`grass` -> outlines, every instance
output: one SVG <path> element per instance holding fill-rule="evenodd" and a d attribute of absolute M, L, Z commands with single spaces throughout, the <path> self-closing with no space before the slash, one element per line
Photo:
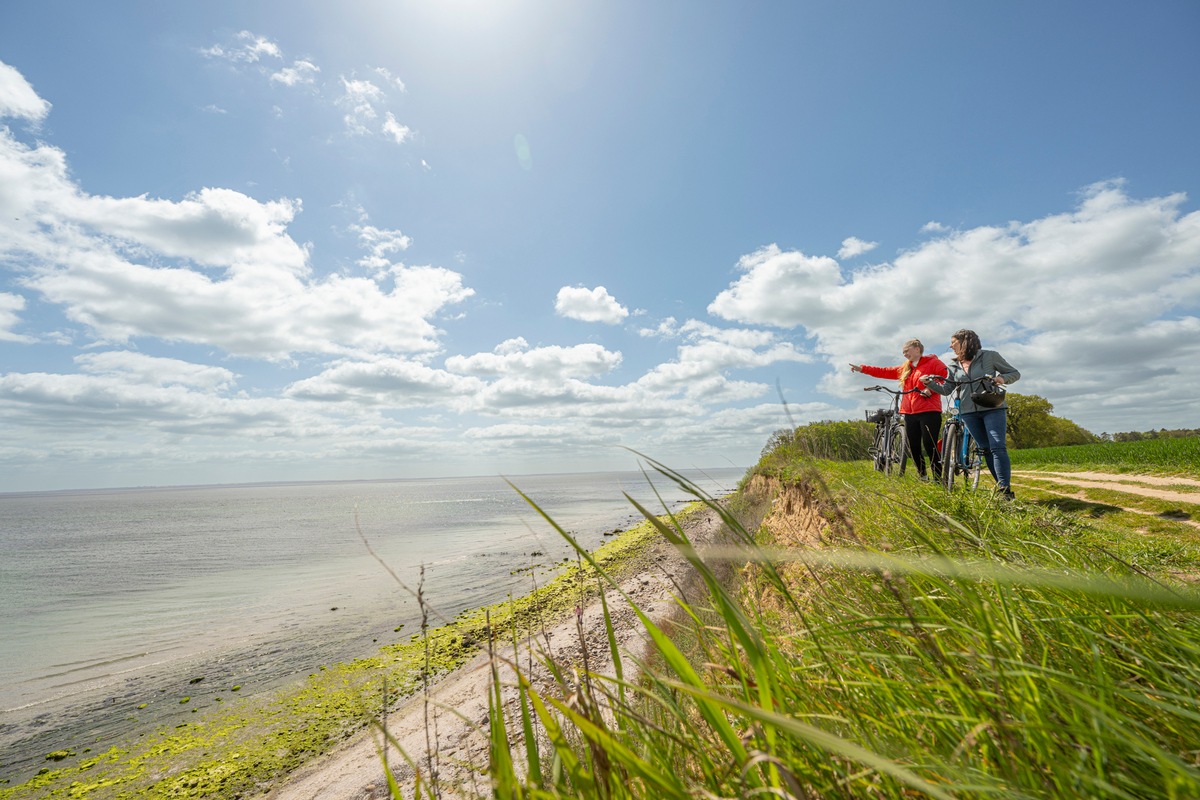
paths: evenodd
<path fill-rule="evenodd" d="M 1200 437 L 1150 439 L 1133 442 L 1112 442 L 1084 445 L 1009 451 L 1015 469 L 1066 469 L 1075 470 L 1092 469 L 1111 472 L 1185 476 L 1200 479 Z"/>
<path fill-rule="evenodd" d="M 1022 487 L 1023 492 L 1028 488 L 1036 489 L 1040 488 L 1061 494 L 1080 495 L 1088 501 L 1100 504 L 1108 504 L 1114 507 L 1139 510 L 1151 514 L 1156 514 L 1200 521 L 1200 488 L 1190 486 L 1190 491 L 1168 487 L 1157 487 L 1192 499 L 1188 502 L 1144 496 L 1120 490 L 1119 485 L 1115 485 L 1111 488 L 1102 488 L 1095 486 L 1078 486 L 1057 480 L 1053 477 L 1021 476 L 1014 481 Z"/>
<path fill-rule="evenodd" d="M 816 459 L 814 450 L 842 456 L 857 434 L 849 427 L 844 442 L 792 436 L 764 456 L 755 472 L 780 507 L 802 507 L 815 546 L 803 545 L 770 517 L 748 523 L 692 488 L 726 523 L 729 541 L 722 549 L 693 549 L 681 518 L 649 513 L 638 534 L 609 544 L 639 551 L 653 537 L 664 537 L 689 559 L 696 584 L 669 625 L 638 611 L 650 641 L 648 655 L 635 661 L 620 651 L 606 604 L 606 634 L 615 659 L 612 674 L 579 674 L 565 665 L 547 664 L 558 684 L 538 690 L 516 664 L 517 705 L 504 704 L 507 687 L 494 669 L 487 733 L 486 795 L 501 798 L 1115 798 L 1200 798 L 1200 594 L 1181 578 L 1200 575 L 1200 544 L 1194 528 L 1147 506 L 1142 515 L 1122 510 L 1129 495 L 1065 499 L 1040 482 L 1016 504 L 1001 504 L 987 492 L 954 491 L 875 473 L 865 461 Z M 323 672 L 279 707 L 257 709 L 243 731 L 233 715 L 208 730 L 169 732 L 139 751 L 53 769 L 36 784 L 0 791 L 0 797 L 243 797 L 308 754 L 320 751 L 371 716 L 390 666 L 372 661 L 349 673 Z M 408 644 L 409 687 L 460 661 L 458 647 L 525 636 L 554 604 L 573 604 L 598 581 L 617 591 L 619 570 L 636 565 L 637 556 L 579 550 L 580 566 L 540 593 L 425 632 Z M 1066 447 L 1074 461 L 1055 461 L 1055 450 L 1013 452 L 1018 467 L 1196 475 L 1187 439 Z M 462 795 L 410 761 L 418 777 L 392 795 L 438 798 Z M 306 708 L 338 705 L 336 714 L 319 713 L 299 741 L 275 733 L 309 726 Z M 260 727 L 273 714 L 278 728 Z"/>
<path fill-rule="evenodd" d="M 593 675 L 587 693 L 540 693 L 522 681 L 523 724 L 493 704 L 490 775 L 496 797 L 670 798 L 767 796 L 804 798 L 1015 797 L 1200 797 L 1200 595 L 1169 576 L 1200 567 L 1200 553 L 1179 524 L 1152 537 L 1138 535 L 1112 516 L 1095 519 L 1064 511 L 1053 500 L 1001 505 L 986 492 L 946 494 L 935 486 L 885 479 L 860 462 L 796 462 L 763 458 L 779 490 L 803 495 L 820 513 L 822 548 L 781 547 L 769 525 L 750 531 L 726 516 L 737 550 L 704 560 L 689 548 L 682 526 L 660 521 L 658 531 L 686 552 L 707 592 L 706 602 L 683 606 L 688 628 L 667 633 L 645 618 L 654 651 L 639 679 Z M 509 732 L 534 736 L 530 716 L 541 725 L 540 748 L 513 759 Z M 733 585 L 718 579 L 718 561 L 744 565 Z"/>

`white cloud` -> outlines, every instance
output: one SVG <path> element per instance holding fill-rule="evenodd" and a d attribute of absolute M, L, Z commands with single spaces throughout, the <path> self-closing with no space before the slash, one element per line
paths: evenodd
<path fill-rule="evenodd" d="M 263 203 L 234 190 L 207 188 L 188 195 L 181 202 L 143 197 L 130 198 L 95 197 L 76 194 L 59 208 L 64 222 L 81 223 L 103 236 L 116 238 L 165 256 L 187 259 L 206 266 L 228 266 L 232 273 L 278 271 L 299 275 L 308 273 L 307 252 L 286 234 L 286 228 L 301 208 L 300 200 L 282 199 Z"/>
<path fill-rule="evenodd" d="M 773 243 L 741 258 L 736 266 L 746 274 L 728 289 L 720 293 L 708 307 L 710 313 L 725 319 L 748 323 L 793 327 L 798 325 L 817 326 L 828 320 L 845 320 L 847 293 L 839 290 L 844 282 L 838 263 L 830 257 L 811 257 L 797 251 L 783 252 Z M 878 298 L 862 298 L 873 305 Z"/>
<path fill-rule="evenodd" d="M 28 297 L 55 310 L 46 318 L 67 321 L 59 330 L 38 330 L 38 340 L 95 348 L 75 356 L 74 373 L 12 372 L 0 376 L 0 410 L 7 439 L 0 452 L 4 464 L 42 463 L 53 477 L 63 465 L 144 464 L 151 481 L 180 480 L 187 464 L 288 464 L 293 469 L 368 458 L 427 459 L 455 439 L 468 440 L 507 462 L 513 454 L 588 450 L 597 457 L 619 445 L 669 440 L 668 434 L 728 403 L 759 396 L 769 387 L 737 374 L 801 356 L 771 332 L 665 319 L 656 334 L 684 338 L 675 360 L 625 377 L 623 354 L 598 343 L 532 346 L 516 335 L 488 352 L 448 356 L 441 370 L 429 362 L 444 346 L 436 321 L 450 306 L 474 294 L 454 270 L 398 263 L 413 239 L 395 227 L 372 225 L 364 212 L 349 229 L 363 249 L 360 278 L 320 267 L 326 256 L 290 233 L 304 208 L 299 198 L 258 199 L 231 189 L 205 187 L 179 198 L 88 195 L 72 178 L 64 152 L 48 144 L 25 145 L 0 128 L 0 258 L 18 290 L 0 294 L 0 338 L 18 341 Z M 386 107 L 386 91 L 402 90 L 402 83 L 377 70 L 382 82 L 343 80 L 342 111 L 367 130 L 399 140 L 412 136 Z M 563 288 L 556 307 L 562 316 L 617 324 L 631 315 L 605 288 Z M 251 35 L 209 54 L 244 65 L 282 57 L 272 42 Z M 263 364 L 233 369 L 168 357 L 180 352 L 275 361 L 264 368 L 285 388 L 276 389 L 257 375 Z M 276 83 L 296 83 L 313 70 L 275 71 Z M 103 447 L 95 439 L 98 427 L 106 432 Z"/>
<path fill-rule="evenodd" d="M 688 342 L 678 349 L 677 359 L 655 366 L 633 382 L 611 387 L 582 380 L 600 376 L 619 366 L 621 355 L 590 344 L 570 348 L 544 347 L 526 351 L 524 340 L 503 342 L 493 353 L 447 358 L 447 370 L 475 375 L 492 381 L 477 399 L 476 411 L 530 419 L 563 418 L 609 426 L 624 425 L 640 429 L 690 415 L 706 416 L 718 405 L 760 397 L 771 389 L 768 384 L 738 380 L 730 376 L 734 372 L 757 369 L 782 362 L 806 362 L 812 359 L 768 331 L 725 329 L 691 320 L 679 328 Z"/>
<path fill-rule="evenodd" d="M 618 324 L 628 316 L 629 312 L 610 295 L 605 287 L 599 286 L 591 290 L 581 287 L 562 287 L 557 294 L 555 306 L 556 313 L 567 318 L 588 322 L 599 322 L 607 324 Z"/>
<path fill-rule="evenodd" d="M 621 363 L 622 353 L 609 351 L 597 344 L 582 344 L 568 347 L 554 346 L 525 349 L 525 339 L 505 341 L 491 353 L 481 353 L 470 356 L 454 356 L 446 359 L 446 368 L 452 372 L 483 377 L 517 377 L 525 379 L 557 383 L 569 378 L 591 377 L 608 373 Z"/>
<path fill-rule="evenodd" d="M 228 369 L 206 365 L 201 365 L 170 358 L 155 357 L 128 351 L 110 351 L 101 353 L 90 353 L 77 356 L 75 360 L 84 372 L 96 375 L 120 376 L 134 383 L 155 386 L 181 385 L 212 391 L 226 390 L 233 386 L 237 376 Z"/>
<path fill-rule="evenodd" d="M 382 128 L 383 133 L 398 144 L 402 144 L 411 138 L 412 132 L 409 127 L 399 123 L 391 112 L 387 112 Z"/>
<path fill-rule="evenodd" d="M 414 135 L 411 127 L 400 122 L 392 111 L 387 109 L 390 91 L 402 94 L 407 91 L 404 82 L 385 68 L 377 67 L 370 70 L 383 84 L 368 78 L 339 76 L 340 87 L 334 92 L 333 104 L 341 110 L 345 132 L 352 136 L 380 136 L 398 144 L 409 142 Z M 200 51 L 207 57 L 240 65 L 256 65 L 265 57 L 284 59 L 282 49 L 269 39 L 243 30 L 231 44 L 214 46 Z M 322 69 L 310 58 L 293 59 L 291 66 L 283 66 L 271 72 L 261 65 L 252 68 L 267 78 L 269 83 L 290 87 L 316 85 Z M 282 109 L 276 105 L 271 109 L 275 117 L 283 117 Z M 208 105 L 206 111 L 226 113 L 216 105 Z M 322 98 L 325 91 L 315 90 L 312 97 Z"/>
<path fill-rule="evenodd" d="M 620 436 L 612 431 L 599 428 L 585 428 L 567 423 L 523 423 L 503 423 L 487 426 L 472 427 L 464 431 L 462 436 L 474 446 L 492 446 L 496 448 L 493 452 L 502 453 L 517 448 L 525 455 L 541 453 L 554 454 L 565 448 L 570 448 L 578 452 L 578 448 L 615 447 L 620 446 Z"/>
<path fill-rule="evenodd" d="M 473 408 L 481 413 L 543 418 L 565 415 L 586 416 L 594 412 L 594 406 L 621 400 L 622 389 L 590 383 L 585 380 L 607 374 L 621 365 L 622 355 L 591 343 L 567 347 L 548 346 L 529 349 L 523 338 L 509 339 L 497 346 L 492 353 L 480 353 L 469 356 L 453 356 L 445 360 L 446 368 L 451 372 L 472 376 L 488 382 L 474 398 Z"/>
<path fill-rule="evenodd" d="M 278 45 L 266 38 L 244 30 L 238 33 L 231 44 L 224 46 L 218 44 L 203 50 L 204 54 L 213 58 L 244 63 L 255 63 L 264 57 L 282 58 L 282 53 Z"/>
<path fill-rule="evenodd" d="M 24 296 L 0 292 L 0 341 L 23 342 L 27 343 L 34 341 L 31 337 L 16 333 L 13 329 L 22 322 L 18 313 L 25 308 L 26 302 Z"/>
<path fill-rule="evenodd" d="M 185 434 L 209 435 L 218 443 L 232 432 L 245 439 L 291 429 L 298 419 L 280 401 L 222 397 L 208 386 L 194 387 L 177 380 L 165 385 L 116 370 L 100 374 L 11 373 L 0 376 L 0 404 L 14 430 L 42 432 L 42 446 L 66 451 L 96 447 L 97 427 L 103 425 L 107 435 L 106 445 L 142 449 L 148 441 Z M 53 442 L 45 440 L 44 432 L 54 430 Z"/>
<path fill-rule="evenodd" d="M 659 322 L 658 326 L 651 328 L 641 328 L 637 330 L 638 335 L 647 338 L 673 338 L 679 334 L 677 323 L 674 317 L 667 317 Z"/>
<path fill-rule="evenodd" d="M 280 83 L 286 86 L 308 85 L 314 83 L 321 69 L 310 61 L 304 60 L 296 60 L 291 67 L 282 68 L 270 76 L 270 81 Z"/>
<path fill-rule="evenodd" d="M 23 119 L 36 123 L 41 122 L 50 113 L 51 104 L 41 98 L 21 73 L 9 65 L 0 60 L 0 119 L 8 117 Z"/>
<path fill-rule="evenodd" d="M 494 349 L 494 353 L 504 355 L 521 352 L 528 349 L 528 342 L 522 337 L 516 337 L 505 341 L 500 344 Z"/>
<path fill-rule="evenodd" d="M 336 364 L 313 377 L 295 382 L 286 389 L 284 395 L 290 398 L 313 401 L 366 403 L 394 408 L 455 405 L 466 401 L 473 394 L 483 388 L 483 382 L 468 376 L 462 376 L 403 359 L 391 358 L 377 358 L 364 361 L 349 361 Z"/>
<path fill-rule="evenodd" d="M 727 377 L 730 371 L 755 369 L 782 362 L 809 362 L 811 357 L 799 351 L 789 342 L 779 341 L 777 335 L 768 331 L 741 329 L 723 329 L 690 319 L 680 328 L 687 342 L 679 348 L 677 359 L 654 367 L 636 382 L 640 388 L 668 396 L 681 395 L 711 403 L 743 400 L 763 395 L 770 389 L 766 384 L 734 381 Z"/>
<path fill-rule="evenodd" d="M 843 240 L 842 245 L 838 252 L 837 257 L 841 259 L 846 259 L 855 257 L 871 251 L 877 248 L 878 243 L 864 241 L 855 237 L 850 237 Z"/>
<path fill-rule="evenodd" d="M 386 97 L 382 89 L 368 80 L 342 78 L 342 95 L 334 102 L 345 111 L 343 119 L 347 132 L 353 135 L 368 135 L 372 133 L 372 126 L 378 115 L 377 106 L 383 103 Z"/>
<path fill-rule="evenodd" d="M 101 341 L 124 342 L 137 337 L 215 345 L 232 354 L 280 360 L 294 353 L 350 353 L 360 351 L 422 352 L 437 349 L 438 331 L 428 320 L 445 306 L 471 295 L 455 272 L 431 267 L 402 268 L 393 272 L 394 287 L 390 291 L 373 280 L 332 276 L 312 283 L 275 275 L 260 281 L 251 276 L 218 281 L 188 270 L 144 267 L 116 259 L 93 256 L 87 262 L 47 271 L 27 283 L 51 301 L 64 305 L 67 317 L 90 328 Z"/>
<path fill-rule="evenodd" d="M 830 403 L 806 394 L 789 407 L 797 422 L 848 416 L 840 397 L 861 398 L 861 381 L 841 366 L 846 360 L 896 363 L 900 342 L 915 334 L 937 353 L 957 327 L 973 327 L 1025 373 L 1015 390 L 1043 394 L 1064 414 L 1098 431 L 1193 425 L 1200 380 L 1200 214 L 1183 214 L 1183 195 L 1133 200 L 1118 183 L 1089 187 L 1069 214 L 960 232 L 934 222 L 922 229 L 930 238 L 889 262 L 851 271 L 838 261 L 868 253 L 875 243 L 847 237 L 835 258 L 765 247 L 740 259 L 738 279 L 712 299 L 710 319 L 639 319 L 642 346 L 624 353 L 602 337 L 622 337 L 626 330 L 591 329 L 595 342 L 571 345 L 543 344 L 534 320 L 487 352 L 445 353 L 465 331 L 449 316 L 473 293 L 456 270 L 400 263 L 414 241 L 393 222 L 374 226 L 362 212 L 349 230 L 362 256 L 327 253 L 293 237 L 305 208 L 298 197 L 254 198 L 245 191 L 208 187 L 174 198 L 96 196 L 76 184 L 63 151 L 42 142 L 26 145 L 0 126 L 0 264 L 12 277 L 0 295 L 0 341 L 25 343 L 36 329 L 37 342 L 86 347 L 69 374 L 11 371 L 0 376 L 1 461 L 4 465 L 94 463 L 116 456 L 158 465 L 205 461 L 314 465 L 347 459 L 374 475 L 460 445 L 473 469 L 484 452 L 507 464 L 515 453 L 597 455 L 622 443 L 663 458 L 692 458 L 702 444 L 712 453 L 756 452 L 771 431 L 788 423 L 771 385 L 777 377 L 813 383 L 813 352 L 833 365 L 820 387 L 832 392 Z M 407 144 L 415 137 L 387 105 L 404 83 L 380 67 L 365 80 L 329 77 L 350 131 Z M 275 43 L 249 33 L 209 54 L 287 86 L 321 79 L 313 61 L 285 62 Z M 561 317 L 616 325 L 635 315 L 599 286 L 561 288 L 554 308 Z M 0 115 L 39 122 L 51 109 L 16 71 L 0 66 Z M 230 369 L 230 355 L 274 361 Z M 212 365 L 165 357 L 185 352 Z"/>
<path fill-rule="evenodd" d="M 376 271 L 390 269 L 393 265 L 389 255 L 409 249 L 412 243 L 412 239 L 398 230 L 387 230 L 367 225 L 352 225 L 351 230 L 358 234 L 360 242 L 368 251 L 368 255 L 360 259 L 358 263 Z"/>
<path fill-rule="evenodd" d="M 767 247 L 742 259 L 743 276 L 715 299 L 708 310 L 718 316 L 746 323 L 804 329 L 836 369 L 845 361 L 895 364 L 900 343 L 915 335 L 933 352 L 945 352 L 950 333 L 965 326 L 978 331 L 986 347 L 1000 350 L 1024 375 L 1015 391 L 1040 394 L 1061 405 L 1060 412 L 1098 430 L 1129 430 L 1152 401 L 1158 405 L 1164 381 L 1183 397 L 1200 395 L 1200 370 L 1194 343 L 1200 310 L 1200 212 L 1182 213 L 1183 194 L 1136 201 L 1125 194 L 1120 183 L 1105 182 L 1086 188 L 1075 210 L 1028 222 L 958 231 L 928 241 L 890 263 L 846 277 L 835 260 Z M 834 392 L 849 392 L 858 382 L 841 370 L 827 377 L 824 386 Z M 1162 420 L 1164 425 L 1187 425 L 1183 414 Z M 1127 373 L 1153 377 L 1150 381 L 1120 377 Z"/>
<path fill-rule="evenodd" d="M 25 147 L 0 128 L 0 256 L 21 272 L 24 285 L 62 308 L 67 319 L 87 327 L 99 341 L 123 343 L 140 336 L 213 345 L 233 354 L 279 359 L 298 352 L 349 353 L 358 351 L 421 352 L 437 349 L 439 332 L 430 320 L 448 306 L 473 295 L 456 272 L 432 266 L 391 266 L 371 279 L 332 276 L 312 278 L 308 250 L 293 240 L 286 229 L 302 206 L 298 200 L 258 201 L 232 189 L 204 189 L 181 200 L 99 197 L 84 194 L 70 181 L 63 152 L 49 146 Z M 407 244 L 402 233 L 364 227 L 358 229 L 379 259 Z"/>
<path fill-rule="evenodd" d="M 376 67 L 373 71 L 380 76 L 389 84 L 402 93 L 407 91 L 405 84 L 399 77 L 392 74 L 387 68 L 381 67 Z"/>

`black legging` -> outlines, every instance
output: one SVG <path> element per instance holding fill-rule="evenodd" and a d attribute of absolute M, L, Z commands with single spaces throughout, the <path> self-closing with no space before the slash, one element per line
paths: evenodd
<path fill-rule="evenodd" d="M 926 465 L 922 450 L 929 454 L 934 476 L 941 474 L 941 459 L 937 447 L 937 440 L 939 435 L 942 418 L 941 412 L 930 411 L 914 414 L 904 414 L 905 427 L 911 456 L 919 475 L 926 475 Z"/>

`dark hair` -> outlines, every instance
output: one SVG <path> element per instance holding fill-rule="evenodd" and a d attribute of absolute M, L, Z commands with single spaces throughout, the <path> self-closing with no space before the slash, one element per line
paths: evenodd
<path fill-rule="evenodd" d="M 965 329 L 961 329 L 952 335 L 952 338 L 958 340 L 963 349 L 961 360 L 972 361 L 982 348 L 980 340 L 978 336 L 973 330 Z"/>

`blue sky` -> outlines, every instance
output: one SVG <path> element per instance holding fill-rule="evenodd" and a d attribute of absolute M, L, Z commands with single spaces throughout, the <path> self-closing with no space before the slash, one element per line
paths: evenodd
<path fill-rule="evenodd" d="M 793 421 L 858 418 L 874 402 L 845 363 L 895 364 L 908 337 L 943 355 L 952 331 L 969 326 L 1024 373 L 1015 391 L 1046 396 L 1056 411 L 1097 433 L 1200 425 L 1200 157 L 1200 5 L 1193 2 L 598 2 L 280 2 L 84 3 L 41 0 L 0 6 L 0 490 L 626 469 L 638 464 L 628 447 L 680 468 L 751 465 L 772 431 Z"/>

